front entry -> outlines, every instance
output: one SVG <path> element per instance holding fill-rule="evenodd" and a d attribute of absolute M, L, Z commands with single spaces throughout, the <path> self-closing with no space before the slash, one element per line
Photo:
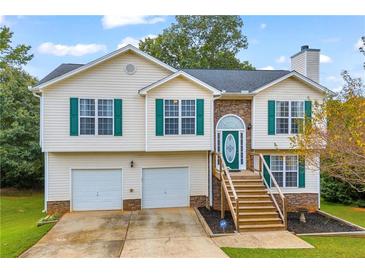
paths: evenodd
<path fill-rule="evenodd" d="M 228 168 L 232 170 L 238 170 L 239 168 L 239 132 L 237 131 L 223 131 L 222 138 L 223 157 Z"/>

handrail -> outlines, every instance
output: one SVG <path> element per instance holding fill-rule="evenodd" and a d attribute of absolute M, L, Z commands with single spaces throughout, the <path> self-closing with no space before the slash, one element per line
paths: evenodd
<path fill-rule="evenodd" d="M 230 174 L 221 154 L 214 151 L 212 153 L 212 165 L 213 175 L 217 177 L 217 171 L 216 167 L 217 161 L 218 159 L 218 164 L 220 172 L 220 174 L 219 178 L 221 182 L 221 186 L 222 186 L 227 199 L 228 204 L 237 230 L 239 230 L 239 223 L 238 219 L 239 215 L 239 208 L 238 197 L 233 184 Z M 225 175 L 226 176 L 230 187 L 232 191 L 233 197 L 236 204 L 236 212 L 232 204 L 224 176 Z M 223 203 L 221 206 L 222 206 L 223 209 Z"/>
<path fill-rule="evenodd" d="M 256 170 L 254 166 L 254 171 L 258 171 L 261 173 L 263 180 L 276 207 L 278 211 L 280 216 L 282 219 L 286 229 L 287 227 L 287 203 L 285 195 L 282 193 L 281 189 L 278 184 L 263 156 L 261 153 L 257 154 L 253 153 L 254 156 L 257 155 L 259 156 L 259 170 Z M 270 176 L 271 180 L 273 184 L 276 188 L 279 195 L 282 201 L 282 211 L 280 208 L 273 194 L 268 182 L 267 183 L 262 170 L 262 166 L 264 166 L 268 172 Z"/>

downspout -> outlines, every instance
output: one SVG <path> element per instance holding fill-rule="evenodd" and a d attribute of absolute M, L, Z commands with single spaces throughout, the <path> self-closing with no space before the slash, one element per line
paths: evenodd
<path fill-rule="evenodd" d="M 48 189 L 48 152 L 44 152 L 44 208 L 41 212 L 47 212 Z M 35 89 L 34 89 L 30 86 L 28 86 L 28 90 L 32 92 L 33 96 L 34 96 L 40 99 L 40 137 L 39 142 L 41 149 L 43 146 L 43 119 L 44 101 L 44 97 L 37 94 Z"/>
<path fill-rule="evenodd" d="M 211 208 L 213 204 L 213 199 L 212 180 L 212 169 L 214 164 L 215 166 L 215 163 L 212 163 L 211 158 L 212 160 L 212 152 L 214 151 L 215 145 L 215 141 L 214 143 L 215 136 L 214 131 L 215 133 L 214 116 L 214 101 L 220 98 L 221 96 L 222 95 L 215 97 L 213 97 L 211 104 L 211 109 L 212 113 L 211 118 L 211 148 L 210 152 L 208 154 L 208 161 L 209 169 L 208 167 L 209 173 L 208 183 L 209 197 L 209 204 Z"/>

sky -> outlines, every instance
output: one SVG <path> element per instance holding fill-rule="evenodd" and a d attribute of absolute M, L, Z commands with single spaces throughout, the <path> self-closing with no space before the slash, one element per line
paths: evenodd
<path fill-rule="evenodd" d="M 364 59 L 358 49 L 361 45 L 360 38 L 365 35 L 365 16 L 241 16 L 244 23 L 242 31 L 247 37 L 249 43 L 248 48 L 240 51 L 238 55 L 239 59 L 248 61 L 258 69 L 290 69 L 290 56 L 298 52 L 303 44 L 321 50 L 321 62 L 320 66 L 321 76 L 321 84 L 334 91 L 340 90 L 343 84 L 340 74 L 344 69 L 348 70 L 352 76 L 365 78 L 363 65 Z M 29 73 L 41 79 L 61 63 L 86 63 L 113 51 L 119 47 L 129 43 L 137 45 L 139 40 L 145 37 L 154 37 L 176 20 L 173 16 L 0 16 L 0 25 L 8 25 L 14 33 L 13 40 L 14 44 L 24 43 L 32 47 L 31 51 L 35 56 L 25 68 Z"/>

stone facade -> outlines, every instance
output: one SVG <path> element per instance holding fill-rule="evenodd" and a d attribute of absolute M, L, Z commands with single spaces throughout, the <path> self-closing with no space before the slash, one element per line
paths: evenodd
<path fill-rule="evenodd" d="M 247 168 L 253 168 L 253 162 L 250 156 L 251 150 L 251 130 L 247 128 L 250 123 L 251 125 L 251 108 L 252 100 L 243 100 L 233 99 L 231 100 L 214 100 L 214 125 L 216 126 L 220 118 L 228 114 L 233 114 L 239 116 L 244 122 L 246 126 L 246 154 Z M 216 138 L 216 131 L 214 135 L 214 141 Z"/>
<path fill-rule="evenodd" d="M 63 214 L 67 212 L 70 212 L 70 201 L 48 201 L 47 204 L 47 214 L 55 214 L 55 213 L 59 214 Z"/>
<path fill-rule="evenodd" d="M 215 210 L 221 210 L 221 185 L 219 180 L 214 176 L 213 175 L 212 182 L 212 189 L 213 195 L 212 208 Z M 226 199 L 224 195 L 224 207 L 226 211 L 229 210 L 228 204 Z"/>
<path fill-rule="evenodd" d="M 198 195 L 200 196 L 190 196 L 190 207 L 206 207 L 208 204 L 208 197 L 203 195 Z"/>
<path fill-rule="evenodd" d="M 140 210 L 141 208 L 141 199 L 125 199 L 127 200 L 123 200 L 123 210 L 130 211 Z"/>
<path fill-rule="evenodd" d="M 311 212 L 318 210 L 318 194 L 316 193 L 286 193 L 288 194 L 284 194 L 287 200 L 287 208 L 288 212 L 293 212 L 297 211 L 301 209 L 305 209 Z M 281 208 L 281 200 L 278 196 L 278 194 L 274 194 L 279 205 Z"/>

